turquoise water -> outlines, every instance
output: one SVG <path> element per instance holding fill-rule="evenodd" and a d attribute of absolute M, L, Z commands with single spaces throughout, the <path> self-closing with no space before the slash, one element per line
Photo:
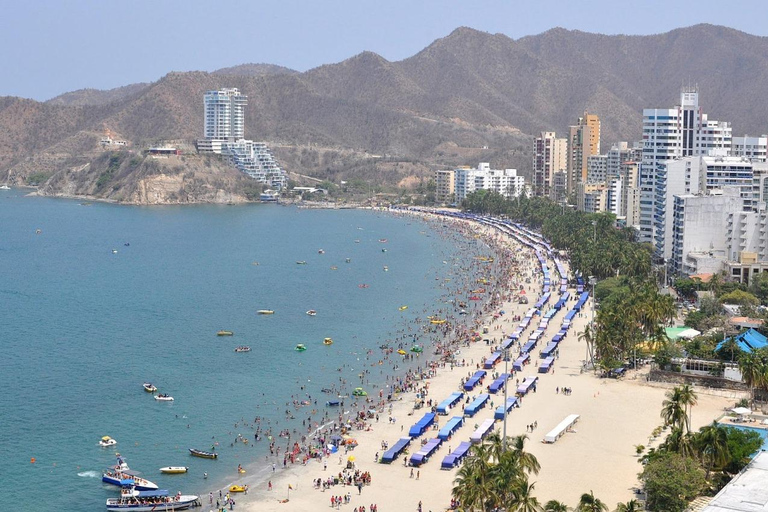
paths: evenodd
<path fill-rule="evenodd" d="M 249 468 L 249 476 L 266 469 L 264 442 L 230 446 L 238 432 L 253 440 L 253 429 L 242 425 L 258 416 L 280 422 L 275 428 L 296 428 L 310 412 L 302 408 L 293 423 L 285 421 L 285 404 L 293 394 L 308 393 L 322 404 L 328 397 L 320 389 L 369 369 L 372 389 L 392 367 L 369 365 L 381 356 L 377 348 L 431 304 L 446 300 L 445 280 L 459 255 L 456 244 L 435 234 L 419 221 L 364 211 L 311 211 L 273 205 L 165 207 L 130 207 L 95 203 L 86 207 L 73 200 L 27 198 L 18 190 L 0 191 L 0 287 L 3 355 L 0 362 L 0 510 L 40 511 L 40 501 L 18 499 L 33 489 L 35 496 L 53 498 L 57 511 L 104 510 L 104 500 L 117 490 L 100 482 L 101 470 L 114 463 L 114 452 L 119 451 L 133 468 L 162 487 L 201 495 L 233 480 L 238 463 Z M 148 380 L 176 398 L 173 403 L 156 402 L 140 386 Z M 190 458 L 187 447 L 209 448 L 218 441 L 219 461 Z M 170 465 L 189 466 L 190 473 L 178 476 L 162 476 L 157 468 Z M 113 436 L 119 445 L 102 449 L 96 444 L 103 435 Z M 251 345 L 251 353 L 233 353 L 234 346 Z M 234 337 L 216 337 L 220 328 L 235 331 Z M 258 309 L 275 309 L 272 316 L 256 315 Z M 310 347 L 302 354 L 293 349 L 298 342 Z M 336 343 L 326 348 L 321 341 L 329 335 Z M 318 311 L 316 318 L 304 314 L 310 308 Z"/>

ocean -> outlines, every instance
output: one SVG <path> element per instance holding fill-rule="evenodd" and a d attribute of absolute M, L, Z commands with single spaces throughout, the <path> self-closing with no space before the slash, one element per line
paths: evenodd
<path fill-rule="evenodd" d="M 30 511 L 47 510 L 67 511 L 104 510 L 105 498 L 117 496 L 117 488 L 100 483 L 101 471 L 114 463 L 118 451 L 135 471 L 172 492 L 203 495 L 235 480 L 238 463 L 252 476 L 268 469 L 266 441 L 254 442 L 253 419 L 260 416 L 262 428 L 299 429 L 315 405 L 297 409 L 285 403 L 310 397 L 320 411 L 330 397 L 320 390 L 346 381 L 360 386 L 359 373 L 369 370 L 365 387 L 377 389 L 393 371 L 391 360 L 378 366 L 383 343 L 427 341 L 411 322 L 446 307 L 447 289 L 473 277 L 464 274 L 460 263 L 481 242 L 441 236 L 419 219 L 361 210 L 304 210 L 276 205 L 139 207 L 24 196 L 25 190 L 0 191 L 0 235 L 2 356 L 0 366 L 0 510 Z M 148 380 L 176 399 L 171 403 L 154 401 L 141 387 Z M 213 445 L 220 454 L 218 461 L 190 457 L 188 447 L 210 450 Z M 189 466 L 186 475 L 163 475 L 157 470 L 164 466 Z M 98 446 L 98 440 L 107 434 L 119 442 L 109 449 Z M 238 345 L 250 345 L 252 352 L 234 353 Z M 234 331 L 233 337 L 217 337 L 221 329 Z M 256 315 L 259 309 L 275 310 L 273 315 Z M 294 351 L 298 342 L 308 346 L 304 353 Z M 322 345 L 325 337 L 333 338 L 333 346 Z M 250 443 L 235 443 L 239 433 Z M 296 417 L 287 421 L 285 411 Z"/>

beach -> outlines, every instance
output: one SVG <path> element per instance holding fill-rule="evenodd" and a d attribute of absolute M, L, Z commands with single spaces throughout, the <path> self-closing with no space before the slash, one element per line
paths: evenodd
<path fill-rule="evenodd" d="M 528 434 L 526 449 L 537 457 L 541 466 L 540 474 L 531 476 L 540 503 L 556 498 L 573 507 L 582 493 L 591 491 L 610 506 L 633 499 L 640 467 L 635 445 L 649 446 L 652 431 L 661 424 L 660 411 L 668 386 L 648 383 L 643 369 L 632 371 L 623 379 L 600 378 L 582 369 L 587 347 L 577 337 L 591 319 L 592 302 L 590 298 L 559 347 L 559 355 L 550 374 L 538 374 L 536 360 L 541 344 L 532 353 L 533 362 L 512 377 L 511 382 L 535 375 L 540 377 L 537 389 L 523 398 L 521 407 L 511 410 L 507 422 L 507 436 Z M 460 388 L 461 383 L 517 324 L 513 317 L 524 315 L 531 305 L 517 304 L 516 295 L 507 294 L 504 299 L 488 306 L 487 317 L 479 323 L 489 327 L 489 346 L 483 340 L 461 346 L 454 359 L 467 362 L 466 366 L 434 364 L 423 372 L 429 378 L 411 381 L 410 390 L 396 394 L 390 403 L 382 403 L 375 400 L 380 390 L 368 390 L 378 415 L 353 424 L 348 433 L 358 444 L 348 451 L 344 448 L 326 457 L 305 459 L 303 463 L 271 466 L 271 462 L 264 462 L 269 481 L 254 481 L 247 495 L 235 495 L 235 510 L 258 511 L 269 510 L 292 511 L 315 510 L 331 506 L 331 496 L 349 496 L 340 507 L 349 510 L 364 506 L 368 511 L 374 505 L 382 510 L 417 510 L 420 504 L 424 511 L 448 510 L 456 470 L 441 470 L 440 461 L 460 443 L 468 440 L 476 425 L 493 416 L 495 407 L 503 403 L 503 392 L 491 396 L 491 404 L 482 409 L 441 446 L 428 462 L 417 468 L 406 467 L 403 454 L 389 465 L 376 462 L 383 452 L 383 441 L 392 446 L 399 438 L 408 436 L 408 430 L 430 407 L 413 408 L 418 401 L 429 400 L 435 405 Z M 537 272 L 538 262 L 529 249 L 522 253 L 517 243 L 488 227 L 475 224 L 474 228 L 491 244 L 519 255 L 518 274 L 508 276 L 518 287 L 528 274 L 537 276 L 528 284 L 526 293 L 532 298 L 540 296 L 541 280 Z M 708 394 L 699 389 L 699 404 L 693 408 L 692 427 L 697 428 L 719 417 L 725 408 L 734 404 L 735 396 Z M 339 475 L 348 465 L 353 468 L 345 474 L 370 474 L 370 485 L 331 485 L 326 489 L 315 484 Z M 581 416 L 574 428 L 553 444 L 543 444 L 544 435 L 571 413 Z M 551 322 L 544 336 L 548 339 L 557 332 L 565 311 L 571 307 L 572 300 Z M 420 440 L 435 437 L 436 428 L 414 440 L 409 447 L 409 456 L 417 450 Z M 446 416 L 438 416 L 439 427 L 462 411 L 457 408 Z M 202 495 L 204 508 L 215 509 L 214 499 Z M 438 360 L 429 349 L 420 358 Z M 504 372 L 504 362 L 489 372 Z M 474 396 L 483 391 L 479 387 L 467 394 Z M 573 390 L 569 395 L 559 392 L 565 387 Z M 537 316 L 525 336 L 538 324 Z M 486 387 L 492 380 L 489 375 L 481 386 Z M 492 314 L 499 311 L 506 313 L 496 319 Z M 497 421 L 494 428 L 502 429 L 502 422 Z"/>

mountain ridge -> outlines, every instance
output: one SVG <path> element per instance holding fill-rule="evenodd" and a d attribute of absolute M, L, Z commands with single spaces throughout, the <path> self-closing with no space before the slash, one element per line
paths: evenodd
<path fill-rule="evenodd" d="M 407 58 L 392 62 L 373 52 L 363 51 L 341 62 L 326 64 L 301 72 L 269 64 L 245 64 L 207 72 L 171 72 L 150 84 L 132 84 L 106 91 L 82 90 L 63 94 L 46 102 L 0 97 L 0 178 L 24 184 L 34 169 L 51 175 L 67 165 L 83 165 L 100 154 L 99 147 L 85 147 L 101 132 L 129 141 L 134 150 L 166 140 L 192 141 L 202 135 L 202 96 L 206 90 L 235 86 L 248 95 L 246 137 L 271 142 L 280 160 L 291 170 L 316 177 L 340 179 L 362 177 L 378 184 L 397 185 L 409 180 L 403 169 L 411 169 L 417 182 L 437 168 L 488 161 L 499 167 L 516 167 L 525 174 L 530 166 L 530 140 L 541 130 L 564 132 L 586 110 L 602 117 L 602 143 L 640 139 L 642 108 L 675 106 L 682 83 L 698 83 L 702 108 L 711 118 L 732 122 L 735 135 L 768 133 L 768 104 L 751 99 L 768 95 L 768 39 L 721 26 L 702 24 L 647 36 L 597 34 L 560 28 L 517 39 L 461 26 Z"/>

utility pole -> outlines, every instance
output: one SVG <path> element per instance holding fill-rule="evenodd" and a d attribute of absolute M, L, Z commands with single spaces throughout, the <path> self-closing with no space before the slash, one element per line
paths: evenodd
<path fill-rule="evenodd" d="M 503 405 L 505 413 L 504 412 L 503 427 L 503 437 L 502 442 L 503 452 L 506 452 L 507 446 L 507 419 L 508 411 L 506 410 L 508 393 L 507 386 L 509 382 L 508 366 L 509 358 L 509 347 L 504 352 L 505 370 L 505 374 L 506 378 L 504 384 L 504 400 Z"/>

